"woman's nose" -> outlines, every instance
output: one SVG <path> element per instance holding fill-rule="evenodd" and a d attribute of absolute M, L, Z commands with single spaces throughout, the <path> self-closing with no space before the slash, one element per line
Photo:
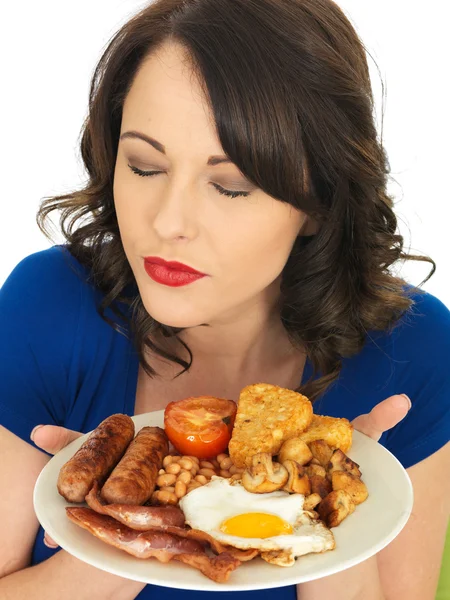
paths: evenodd
<path fill-rule="evenodd" d="M 195 221 L 195 211 L 194 202 L 190 201 L 189 192 L 184 192 L 178 187 L 167 191 L 163 196 L 158 206 L 158 209 L 153 221 L 153 227 L 160 238 L 167 241 L 183 238 L 184 239 L 193 239 L 197 234 L 197 227 Z"/>

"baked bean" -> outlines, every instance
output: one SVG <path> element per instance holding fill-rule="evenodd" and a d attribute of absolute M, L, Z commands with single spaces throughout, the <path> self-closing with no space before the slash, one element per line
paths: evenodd
<path fill-rule="evenodd" d="M 227 478 L 230 478 L 231 476 L 231 475 L 230 471 L 221 469 L 220 472 L 220 476 Z"/>
<path fill-rule="evenodd" d="M 171 493 L 175 492 L 175 486 L 164 486 L 159 489 L 162 491 L 171 492 Z"/>
<path fill-rule="evenodd" d="M 192 456 L 184 456 L 184 458 L 187 458 L 193 461 L 194 462 L 198 465 L 199 465 L 200 459 L 198 457 Z"/>
<path fill-rule="evenodd" d="M 214 465 L 210 462 L 205 460 L 201 460 L 200 463 L 200 468 L 205 468 L 215 470 L 215 469 Z"/>
<path fill-rule="evenodd" d="M 193 480 L 195 481 L 192 481 L 188 484 L 187 489 L 188 492 L 192 491 L 192 490 L 197 488 L 202 487 L 202 484 L 197 481 Z"/>
<path fill-rule="evenodd" d="M 219 464 L 226 458 L 228 458 L 228 455 L 226 453 L 222 453 L 217 456 L 217 460 L 219 463 Z"/>
<path fill-rule="evenodd" d="M 230 470 L 230 468 L 233 464 L 231 458 L 229 457 L 227 457 L 221 461 L 220 462 L 220 468 L 224 470 Z"/>
<path fill-rule="evenodd" d="M 187 487 L 185 483 L 182 481 L 178 480 L 175 485 L 175 494 L 177 498 L 181 498 L 186 495 L 187 491 Z"/>
<path fill-rule="evenodd" d="M 192 479 L 192 475 L 190 472 L 184 471 L 178 475 L 177 481 L 181 481 L 185 484 L 187 485 Z"/>
<path fill-rule="evenodd" d="M 172 463 L 179 463 L 180 459 L 181 461 L 181 456 L 177 455 L 172 455 Z"/>
<path fill-rule="evenodd" d="M 206 468 L 200 468 L 198 472 L 199 475 L 204 475 L 205 477 L 209 477 L 209 478 L 215 475 L 217 475 L 216 474 L 215 470 Z"/>
<path fill-rule="evenodd" d="M 202 485 L 206 484 L 207 482 L 207 478 L 203 475 L 197 475 L 194 480 Z"/>
<path fill-rule="evenodd" d="M 178 503 L 178 499 L 174 492 L 170 492 L 161 490 L 157 490 L 159 491 L 154 492 L 152 496 L 158 503 L 163 504 L 170 504 L 175 505 Z"/>
<path fill-rule="evenodd" d="M 229 467 L 229 470 L 232 475 L 238 473 L 242 473 L 243 471 L 243 469 L 241 469 L 234 465 L 231 465 L 230 469 Z"/>
<path fill-rule="evenodd" d="M 169 455 L 167 455 L 163 460 L 163 467 L 165 468 L 173 462 L 173 456 Z"/>
<path fill-rule="evenodd" d="M 161 475 L 166 473 L 164 472 L 166 472 L 164 468 L 163 468 L 159 470 L 158 474 Z"/>
<path fill-rule="evenodd" d="M 170 486 L 170 485 L 174 484 L 177 478 L 175 474 L 170 473 L 166 473 L 166 474 L 161 475 L 157 478 L 156 483 L 158 487 Z"/>
<path fill-rule="evenodd" d="M 217 459 L 211 459 L 211 461 L 210 461 L 212 464 L 214 469 L 218 470 L 220 469 L 220 465 Z"/>
<path fill-rule="evenodd" d="M 193 461 L 187 458 L 185 458 L 183 457 L 179 462 L 180 466 L 184 469 L 188 470 L 188 471 L 193 468 Z"/>
<path fill-rule="evenodd" d="M 179 463 L 171 463 L 166 467 L 166 471 L 168 474 L 172 474 L 176 475 L 181 471 L 181 467 Z"/>
<path fill-rule="evenodd" d="M 242 479 L 242 474 L 238 473 L 231 475 L 231 481 L 237 481 Z"/>

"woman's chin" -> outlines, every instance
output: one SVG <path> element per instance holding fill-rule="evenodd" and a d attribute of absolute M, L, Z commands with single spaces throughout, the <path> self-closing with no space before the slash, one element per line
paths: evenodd
<path fill-rule="evenodd" d="M 205 318 L 202 319 L 199 315 L 189 314 L 174 310 L 163 310 L 158 310 L 153 306 L 145 306 L 146 309 L 149 314 L 154 320 L 163 325 L 174 328 L 189 328 L 199 326 L 205 324 Z"/>

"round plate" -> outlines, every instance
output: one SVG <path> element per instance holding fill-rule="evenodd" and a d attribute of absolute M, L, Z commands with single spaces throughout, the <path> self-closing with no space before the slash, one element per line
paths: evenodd
<path fill-rule="evenodd" d="M 69 520 L 65 511 L 65 506 L 81 506 L 70 504 L 58 493 L 56 484 L 60 468 L 76 451 L 87 438 L 87 434 L 71 443 L 50 460 L 39 475 L 34 490 L 34 507 L 38 520 L 51 537 L 65 550 L 79 559 L 102 570 L 133 580 L 174 588 L 203 591 L 236 591 L 264 589 L 292 585 L 331 575 L 360 563 L 377 553 L 396 537 L 405 525 L 412 510 L 413 498 L 412 486 L 408 475 L 396 458 L 382 446 L 357 431 L 353 432 L 353 444 L 348 456 L 360 465 L 363 480 L 367 486 L 370 495 L 365 502 L 357 506 L 354 512 L 337 527 L 332 529 L 336 543 L 336 549 L 320 554 L 310 554 L 298 558 L 294 566 L 284 567 L 268 564 L 258 557 L 233 571 L 227 583 L 219 584 L 212 581 L 195 569 L 174 561 L 164 565 L 155 559 L 138 559 L 101 541 Z M 137 432 L 144 426 L 163 426 L 163 411 L 132 416 Z"/>

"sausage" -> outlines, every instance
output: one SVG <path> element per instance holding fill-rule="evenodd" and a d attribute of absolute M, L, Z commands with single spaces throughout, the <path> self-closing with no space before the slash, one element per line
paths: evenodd
<path fill-rule="evenodd" d="M 146 426 L 141 429 L 129 446 L 126 452 L 105 483 L 101 491 L 101 497 L 109 504 L 143 505 L 151 496 L 155 487 L 159 469 L 161 469 L 163 460 L 168 453 L 169 449 L 168 439 L 163 429 L 159 427 L 152 427 Z"/>
<path fill-rule="evenodd" d="M 114 414 L 102 421 L 71 459 L 64 464 L 59 473 L 57 484 L 58 491 L 67 501 L 75 503 L 82 503 L 96 479 L 103 483 L 122 457 L 134 436 L 135 431 L 133 419 L 124 414 Z"/>

